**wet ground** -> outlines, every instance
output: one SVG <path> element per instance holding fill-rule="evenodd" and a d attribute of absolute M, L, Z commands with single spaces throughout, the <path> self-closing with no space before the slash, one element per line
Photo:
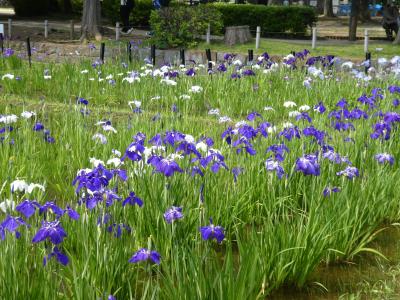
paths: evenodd
<path fill-rule="evenodd" d="M 340 264 L 319 267 L 310 278 L 308 286 L 300 291 L 292 287 L 284 287 L 272 295 L 267 299 L 282 300 L 308 300 L 331 299 L 400 299 L 400 227 L 392 226 L 381 232 L 369 247 L 377 250 L 387 258 L 386 260 L 376 255 L 365 253 L 356 258 L 354 262 L 344 262 Z"/>

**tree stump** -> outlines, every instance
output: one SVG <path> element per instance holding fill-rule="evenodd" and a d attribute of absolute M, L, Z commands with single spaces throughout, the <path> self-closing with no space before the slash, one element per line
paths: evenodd
<path fill-rule="evenodd" d="M 226 44 L 231 46 L 237 44 L 242 44 L 247 42 L 251 40 L 252 36 L 251 35 L 249 26 L 245 25 L 246 26 L 236 26 L 226 27 L 225 31 L 225 35 L 224 39 L 225 43 Z"/>

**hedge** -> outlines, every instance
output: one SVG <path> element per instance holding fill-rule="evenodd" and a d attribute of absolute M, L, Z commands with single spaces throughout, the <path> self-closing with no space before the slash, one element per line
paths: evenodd
<path fill-rule="evenodd" d="M 317 20 L 316 14 L 313 8 L 302 6 L 272 6 L 243 4 L 232 4 L 217 3 L 213 4 L 222 14 L 224 27 L 231 26 L 250 25 L 250 30 L 255 31 L 257 26 L 261 26 L 261 32 L 262 36 L 271 36 L 271 33 L 291 33 L 295 35 L 303 35 L 306 33 L 307 27 L 312 26 Z"/>

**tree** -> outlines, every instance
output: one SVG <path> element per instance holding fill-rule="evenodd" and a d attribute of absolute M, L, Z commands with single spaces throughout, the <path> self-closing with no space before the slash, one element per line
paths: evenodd
<path fill-rule="evenodd" d="M 324 0 L 324 16 L 329 17 L 334 17 L 333 9 L 333 5 L 332 0 Z"/>
<path fill-rule="evenodd" d="M 71 0 L 64 0 L 63 3 L 63 7 L 64 13 L 72 13 L 72 5 Z"/>
<path fill-rule="evenodd" d="M 357 27 L 358 17 L 360 5 L 360 0 L 353 0 L 351 4 L 351 12 L 349 20 L 349 40 L 351 41 L 355 41 L 356 39 Z"/>
<path fill-rule="evenodd" d="M 100 32 L 101 14 L 100 0 L 84 0 L 83 10 L 81 28 L 82 33 L 81 37 L 81 41 L 85 40 L 92 36 L 94 36 L 96 40 L 101 40 L 102 37 Z"/>

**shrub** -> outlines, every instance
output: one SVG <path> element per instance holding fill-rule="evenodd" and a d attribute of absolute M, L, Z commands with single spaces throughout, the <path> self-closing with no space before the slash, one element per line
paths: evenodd
<path fill-rule="evenodd" d="M 308 26 L 312 26 L 316 21 L 316 15 L 313 8 L 301 6 L 274 6 L 254 5 L 248 4 L 242 5 L 217 3 L 212 5 L 221 12 L 223 21 L 224 27 L 231 26 L 249 25 L 251 30 L 255 31 L 257 26 L 261 26 L 261 32 L 263 36 L 272 35 L 269 33 L 283 33 L 287 32 L 296 35 L 304 35 Z"/>
<path fill-rule="evenodd" d="M 195 46 L 197 37 L 205 34 L 209 23 L 214 33 L 219 33 L 222 28 L 221 14 L 216 8 L 209 5 L 199 5 L 194 7 L 178 5 L 173 7 L 164 8 L 158 11 L 152 11 L 150 18 L 150 24 L 154 32 L 154 35 L 152 41 L 157 47 L 162 48 L 188 47 Z"/>
<path fill-rule="evenodd" d="M 44 15 L 48 13 L 50 6 L 50 1 L 48 0 L 37 0 L 33 1 L 21 0 L 10 0 L 10 4 L 14 7 L 16 15 L 21 16 L 29 16 Z"/>

